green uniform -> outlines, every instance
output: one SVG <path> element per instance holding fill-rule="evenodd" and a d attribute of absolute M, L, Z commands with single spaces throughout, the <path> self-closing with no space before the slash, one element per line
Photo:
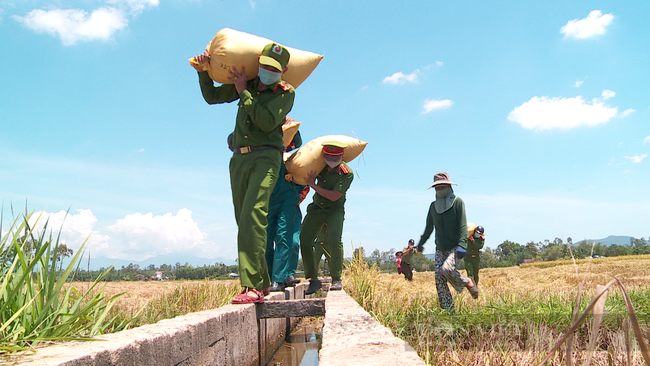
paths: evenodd
<path fill-rule="evenodd" d="M 325 240 L 326 246 L 330 253 L 329 262 L 330 274 L 333 279 L 340 279 L 342 274 L 343 248 L 341 239 L 344 219 L 344 205 L 346 198 L 346 193 L 352 183 L 354 175 L 348 165 L 342 162 L 338 167 L 331 170 L 327 166 L 317 175 L 317 185 L 325 189 L 339 192 L 343 195 L 336 201 L 331 201 L 317 193 L 314 194 L 313 202 L 307 207 L 307 213 L 301 226 L 300 247 L 306 278 L 318 280 L 318 262 L 315 257 L 315 252 L 314 242 L 323 225 L 327 223 L 327 234 Z"/>
<path fill-rule="evenodd" d="M 469 277 L 473 278 L 476 285 L 479 281 L 480 257 L 480 251 L 484 245 L 484 239 L 474 237 L 474 240 L 468 240 L 467 253 L 466 257 L 464 258 L 465 264 L 466 269 Z"/>
<path fill-rule="evenodd" d="M 293 86 L 281 81 L 259 92 L 259 78 L 248 81 L 246 89 L 239 94 L 233 84 L 225 84 L 215 87 L 207 72 L 199 72 L 199 82 L 204 99 L 209 104 L 228 103 L 239 100 L 235 127 L 233 134 L 233 146 L 236 152 L 230 160 L 230 180 L 236 221 L 238 225 L 238 254 L 240 277 L 242 286 L 258 289 L 269 287 L 270 283 L 265 256 L 267 237 L 267 215 L 270 196 L 278 177 L 282 156 L 283 139 L 282 126 L 288 112 L 292 109 L 295 93 Z M 263 149 L 246 153 L 248 147 L 255 149 Z"/>
<path fill-rule="evenodd" d="M 434 202 L 431 203 L 426 220 L 426 227 L 418 245 L 423 245 L 429 238 L 435 226 L 435 242 L 437 251 L 450 251 L 459 245 L 467 249 L 467 223 L 464 202 L 460 197 L 456 197 L 451 208 L 441 214 L 437 213 L 434 206 Z"/>
<path fill-rule="evenodd" d="M 414 247 L 407 247 L 403 249 L 403 254 L 401 263 L 402 271 L 404 274 L 406 279 L 410 281 L 411 281 L 413 276 L 412 271 L 411 261 L 415 252 L 416 252 L 416 248 Z"/>
<path fill-rule="evenodd" d="M 327 227 L 328 226 L 324 225 L 318 234 L 314 244 L 313 259 L 314 257 L 315 265 L 316 269 L 318 270 L 320 266 L 320 261 L 324 255 L 327 262 L 329 266 L 331 259 L 331 250 L 330 246 L 326 243 L 327 235 Z"/>

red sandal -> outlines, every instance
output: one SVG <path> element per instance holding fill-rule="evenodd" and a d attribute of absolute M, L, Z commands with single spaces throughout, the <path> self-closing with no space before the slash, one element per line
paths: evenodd
<path fill-rule="evenodd" d="M 241 304 L 260 303 L 264 303 L 264 294 L 256 289 L 245 287 L 243 291 L 232 300 L 232 304 Z M 248 295 L 249 292 L 255 293 L 256 296 Z"/>

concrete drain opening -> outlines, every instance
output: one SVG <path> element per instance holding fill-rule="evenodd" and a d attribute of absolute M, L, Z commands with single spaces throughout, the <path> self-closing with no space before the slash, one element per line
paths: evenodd
<path fill-rule="evenodd" d="M 271 359 L 267 366 L 317 366 L 319 358 L 318 353 L 321 346 L 322 338 L 323 317 L 317 318 L 303 318 L 290 335 L 287 340 L 277 351 Z"/>

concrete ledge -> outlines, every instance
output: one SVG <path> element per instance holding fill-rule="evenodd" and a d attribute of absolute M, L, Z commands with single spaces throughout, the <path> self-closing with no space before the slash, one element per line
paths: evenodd
<path fill-rule="evenodd" d="M 59 344 L 39 349 L 35 355 L 21 359 L 16 365 L 81 366 L 128 365 L 140 366 L 153 365 L 220 365 L 249 366 L 256 365 L 267 362 L 284 340 L 287 323 L 286 318 L 257 320 L 255 304 L 246 305 L 229 305 L 216 309 L 189 314 L 113 334 L 96 337 L 94 341 L 82 342 L 78 341 Z M 266 300 L 303 299 L 307 284 L 301 284 L 283 293 L 272 293 Z M 299 318 L 292 318 L 290 322 L 295 323 Z"/>
<path fill-rule="evenodd" d="M 409 344 L 394 336 L 391 331 L 372 318 L 361 306 L 344 291 L 329 291 L 326 300 L 326 313 L 322 335 L 322 345 L 319 355 L 319 366 L 394 365 L 406 366 L 426 364 Z"/>

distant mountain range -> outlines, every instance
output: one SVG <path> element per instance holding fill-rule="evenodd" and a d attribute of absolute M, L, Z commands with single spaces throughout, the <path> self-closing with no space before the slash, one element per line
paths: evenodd
<path fill-rule="evenodd" d="M 586 239 L 587 242 L 600 243 L 606 246 L 613 245 L 611 244 L 624 245 L 629 245 L 630 243 L 630 239 L 633 237 L 627 236 L 617 236 L 611 235 L 603 239 Z M 585 241 L 585 240 L 581 240 L 579 241 L 574 243 L 574 245 Z"/>
<path fill-rule="evenodd" d="M 157 267 L 166 264 L 174 266 L 179 262 L 181 265 L 188 264 L 194 267 L 211 266 L 217 263 L 222 263 L 226 265 L 232 265 L 237 264 L 235 260 L 223 258 L 203 258 L 189 255 L 175 254 L 168 255 L 161 255 L 149 258 L 143 261 L 113 259 L 104 257 L 90 258 L 90 263 L 87 257 L 80 260 L 79 268 L 83 270 L 98 270 L 101 268 L 107 268 L 113 265 L 115 269 L 121 269 L 122 266 L 126 267 L 130 264 L 138 265 L 142 270 L 152 264 Z"/>

